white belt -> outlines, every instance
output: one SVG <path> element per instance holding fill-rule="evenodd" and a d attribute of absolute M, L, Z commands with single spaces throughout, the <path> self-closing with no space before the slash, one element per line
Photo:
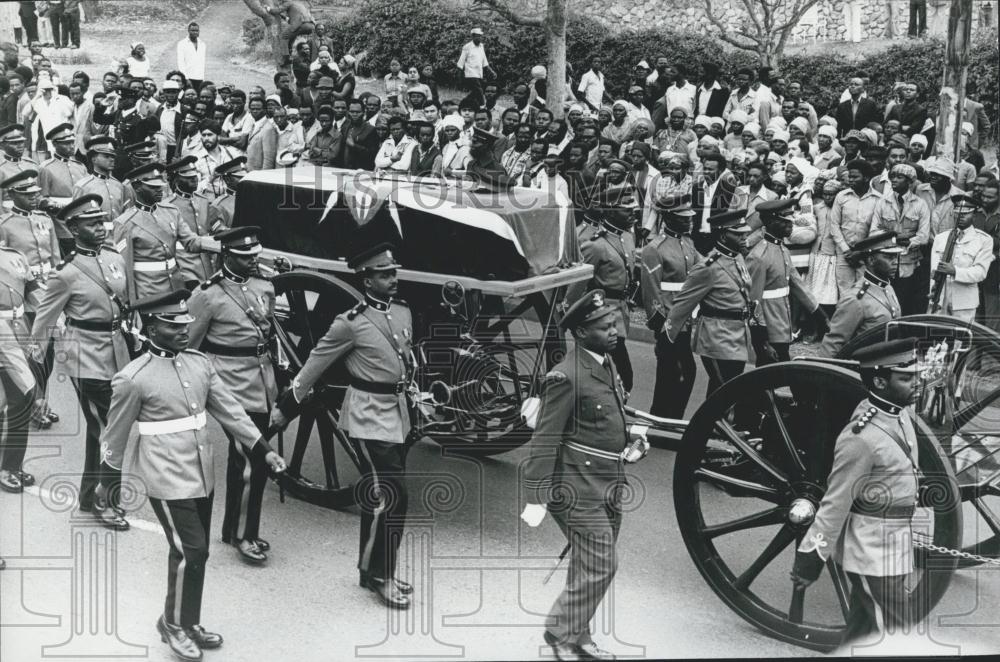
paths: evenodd
<path fill-rule="evenodd" d="M 31 265 L 29 268 L 34 277 L 38 278 L 37 277 L 41 275 L 46 275 L 51 272 L 52 268 L 51 264 L 46 262 L 38 265 Z"/>
<path fill-rule="evenodd" d="M 193 416 L 183 418 L 164 421 L 141 421 L 137 423 L 139 435 L 148 436 L 170 434 L 188 431 L 200 430 L 206 427 L 207 421 L 206 413 L 202 412 Z"/>
<path fill-rule="evenodd" d="M 683 287 L 684 283 L 682 282 L 671 282 L 661 281 L 660 286 L 661 291 L 669 291 L 674 292 L 681 291 Z"/>
<path fill-rule="evenodd" d="M 774 289 L 763 290 L 762 297 L 763 300 L 784 298 L 788 296 L 790 292 L 790 288 L 787 286 Z"/>
<path fill-rule="evenodd" d="M 791 262 L 794 267 L 799 268 L 807 268 L 809 265 L 810 253 L 794 254 L 794 252 L 791 256 Z"/>
<path fill-rule="evenodd" d="M 12 310 L 0 310 L 0 319 L 11 320 L 19 319 L 23 317 L 24 313 L 24 305 L 20 305 Z"/>
<path fill-rule="evenodd" d="M 157 261 L 151 262 L 135 261 L 133 267 L 135 272 L 162 272 L 169 271 L 175 268 L 177 264 L 175 258 L 171 258 L 165 261 Z"/>

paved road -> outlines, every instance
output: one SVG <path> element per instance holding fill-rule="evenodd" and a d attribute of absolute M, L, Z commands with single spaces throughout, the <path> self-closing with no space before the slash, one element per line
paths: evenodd
<path fill-rule="evenodd" d="M 326 661 L 370 657 L 441 659 L 539 659 L 543 617 L 565 579 L 564 568 L 546 585 L 540 583 L 565 541 L 550 518 L 536 530 L 519 526 L 516 490 L 518 465 L 526 457 L 523 449 L 481 462 L 445 456 L 436 444 L 423 441 L 411 452 L 413 520 L 400 573 L 417 585 L 417 605 L 409 614 L 389 613 L 356 584 L 357 514 L 324 510 L 292 500 L 280 505 L 276 488 L 268 486 L 262 534 L 272 542 L 271 561 L 266 568 L 247 567 L 218 538 L 222 499 L 218 497 L 202 622 L 228 638 L 222 651 L 205 654 L 208 660 Z M 64 420 L 45 436 L 33 441 L 27 468 L 38 476 L 40 485 L 21 497 L 0 493 L 0 550 L 10 565 L 0 578 L 0 661 L 25 662 L 53 656 L 110 659 L 113 654 L 152 660 L 172 659 L 153 630 L 165 593 L 166 543 L 147 504 L 132 514 L 133 531 L 115 536 L 72 516 L 74 474 L 82 462 L 82 438 L 71 388 L 56 376 L 51 399 Z M 620 569 L 594 637 L 620 655 L 655 657 L 767 657 L 812 655 L 807 651 L 766 638 L 723 605 L 698 574 L 678 533 L 671 493 L 673 454 L 656 450 L 632 472 L 642 497 L 627 515 L 620 542 Z M 934 640 L 1000 650 L 1000 628 L 992 606 L 1000 600 L 1000 579 L 988 570 L 961 572 L 931 621 Z M 635 345 L 632 355 L 638 370 L 633 404 L 648 407 L 654 360 L 651 346 Z M 759 591 L 786 596 L 790 551 L 758 581 Z M 954 653 L 919 639 L 923 652 Z M 749 560 L 762 547 L 730 551 Z M 217 483 L 223 485 L 224 461 L 216 461 Z M 224 438 L 218 433 L 217 457 L 224 458 Z M 694 390 L 699 400 L 705 388 L 702 379 Z"/>

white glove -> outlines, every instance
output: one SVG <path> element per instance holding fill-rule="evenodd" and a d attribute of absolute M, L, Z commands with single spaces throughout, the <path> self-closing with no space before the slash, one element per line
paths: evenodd
<path fill-rule="evenodd" d="M 521 517 L 521 519 L 531 527 L 533 528 L 538 526 L 542 521 L 546 515 L 547 509 L 546 505 L 542 504 L 537 504 L 527 503 Z"/>

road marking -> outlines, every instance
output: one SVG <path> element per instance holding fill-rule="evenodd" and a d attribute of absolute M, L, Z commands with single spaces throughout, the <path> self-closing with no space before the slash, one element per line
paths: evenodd
<path fill-rule="evenodd" d="M 162 528 L 158 522 L 151 522 L 143 519 L 127 517 L 128 521 L 130 525 L 130 529 L 136 529 L 153 533 L 162 533 Z M 24 488 L 24 492 L 52 502 L 53 498 L 50 490 L 46 488 L 42 488 L 37 485 Z"/>

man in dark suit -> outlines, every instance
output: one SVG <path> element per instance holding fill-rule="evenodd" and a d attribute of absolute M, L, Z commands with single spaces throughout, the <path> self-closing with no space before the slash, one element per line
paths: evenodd
<path fill-rule="evenodd" d="M 719 71 L 718 65 L 706 62 L 703 66 L 703 75 L 701 84 L 696 89 L 694 105 L 696 115 L 706 115 L 712 117 L 721 117 L 728 101 L 730 92 L 729 88 L 722 85 L 717 80 Z"/>
<path fill-rule="evenodd" d="M 374 127 L 366 121 L 363 103 L 358 99 L 352 99 L 348 106 L 348 120 L 350 124 L 346 131 L 344 150 L 344 167 L 350 169 L 374 170 L 374 159 L 379 147 L 378 137 Z"/>
<path fill-rule="evenodd" d="M 692 192 L 692 207 L 696 212 L 691 235 L 700 254 L 706 255 L 711 251 L 715 243 L 708 219 L 712 216 L 729 210 L 738 182 L 734 174 L 726 168 L 726 159 L 718 152 L 712 152 L 702 157 L 703 179 L 694 184 Z"/>
<path fill-rule="evenodd" d="M 857 77 L 850 79 L 848 87 L 850 98 L 837 105 L 836 115 L 839 137 L 843 138 L 852 129 L 862 130 L 871 122 L 881 122 L 882 116 L 877 104 L 865 95 L 865 84 L 861 78 Z"/>
<path fill-rule="evenodd" d="M 530 526 L 537 527 L 549 510 L 566 537 L 569 563 L 566 585 L 549 612 L 544 638 L 558 660 L 614 660 L 614 655 L 597 647 L 591 636 L 590 623 L 617 570 L 616 543 L 622 520 L 622 492 L 625 482 L 624 463 L 639 460 L 644 453 L 638 445 L 632 455 L 625 423 L 623 387 L 608 353 L 616 346 L 615 308 L 607 304 L 602 289 L 588 292 L 569 308 L 560 325 L 571 332 L 577 344 L 545 377 L 545 386 L 522 480 L 526 506 L 521 517 Z"/>

